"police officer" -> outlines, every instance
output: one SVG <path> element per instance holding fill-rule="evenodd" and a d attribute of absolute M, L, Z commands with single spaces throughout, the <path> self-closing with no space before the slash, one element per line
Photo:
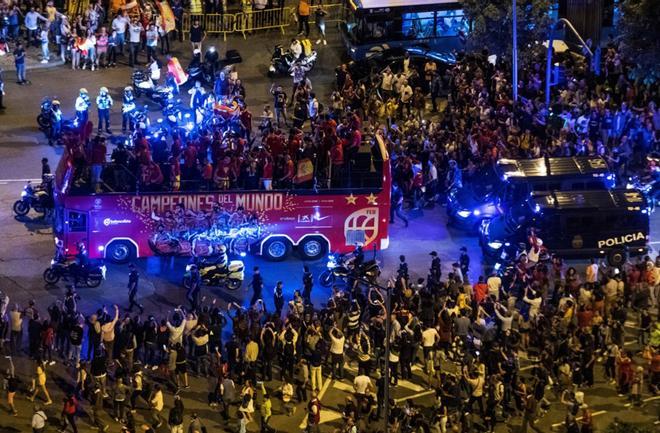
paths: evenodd
<path fill-rule="evenodd" d="M 431 266 L 430 270 L 432 274 L 435 274 L 439 276 L 441 275 L 441 261 L 436 251 L 432 251 L 430 254 L 432 258 Z"/>
<path fill-rule="evenodd" d="M 278 281 L 274 290 L 274 294 L 273 295 L 276 314 L 278 317 L 282 315 L 281 314 L 284 304 L 283 285 L 283 281 Z"/>
<path fill-rule="evenodd" d="M 303 291 L 302 296 L 306 303 L 311 304 L 311 293 L 313 286 L 313 275 L 310 271 L 308 266 L 304 264 L 303 269 L 303 274 L 302 278 L 303 286 Z"/>
<path fill-rule="evenodd" d="M 133 306 L 137 306 L 140 311 L 140 314 L 142 314 L 144 310 L 142 305 L 137 302 L 136 299 L 138 287 L 139 278 L 139 274 L 136 269 L 135 265 L 132 262 L 129 266 L 129 279 L 128 283 L 129 301 L 129 306 L 127 311 L 132 312 Z"/>
<path fill-rule="evenodd" d="M 53 100 L 51 104 L 50 117 L 50 130 L 48 135 L 49 145 L 53 145 L 54 140 L 56 142 L 60 141 L 62 126 L 62 113 L 59 100 Z"/>
<path fill-rule="evenodd" d="M 87 123 L 88 117 L 88 110 L 91 104 L 87 89 L 81 88 L 78 96 L 75 103 L 76 117 L 80 123 L 83 127 Z"/>
<path fill-rule="evenodd" d="M 260 273 L 259 267 L 255 266 L 253 272 L 252 280 L 250 284 L 253 290 L 253 295 L 249 305 L 253 306 L 259 299 L 262 299 L 262 292 L 264 283 L 262 277 Z"/>
<path fill-rule="evenodd" d="M 468 275 L 470 262 L 470 258 L 467 252 L 467 248 L 463 246 L 460 249 L 459 264 L 463 277 L 464 281 L 462 282 L 467 283 L 468 281 Z"/>
<path fill-rule="evenodd" d="M 87 265 L 89 260 L 88 255 L 85 244 L 82 242 L 77 242 L 77 253 L 75 256 L 75 262 L 71 265 L 73 265 L 74 283 L 74 287 L 77 285 L 79 277 L 82 275 L 83 271 Z"/>
<path fill-rule="evenodd" d="M 105 122 L 105 131 L 109 134 L 111 133 L 110 128 L 110 109 L 113 104 L 112 97 L 108 93 L 108 89 L 105 87 L 101 87 L 99 94 L 96 99 L 96 102 L 98 110 L 98 132 L 101 132 L 103 123 Z"/>
<path fill-rule="evenodd" d="M 191 305 L 191 311 L 195 311 L 197 309 L 201 284 L 201 276 L 197 265 L 192 264 L 191 269 L 190 288 L 189 286 L 186 296 Z"/>
<path fill-rule="evenodd" d="M 122 111 L 122 133 L 126 133 L 127 127 L 132 131 L 134 127 L 130 114 L 131 112 L 136 109 L 136 105 L 132 86 L 127 86 L 124 90 L 123 98 Z"/>

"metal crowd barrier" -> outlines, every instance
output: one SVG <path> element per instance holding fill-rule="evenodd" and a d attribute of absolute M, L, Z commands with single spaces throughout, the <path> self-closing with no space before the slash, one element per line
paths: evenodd
<path fill-rule="evenodd" d="M 230 14 L 204 14 L 194 15 L 184 12 L 182 23 L 182 28 L 184 39 L 188 36 L 192 22 L 195 18 L 199 19 L 207 34 L 222 34 L 225 41 L 228 33 L 240 33 L 245 38 L 248 33 L 261 30 L 280 29 L 283 35 L 290 26 L 297 27 L 295 16 L 296 7 L 286 7 L 261 10 L 255 10 Z M 347 10 L 343 3 L 323 5 L 327 13 L 326 23 L 345 21 Z M 315 24 L 314 6 L 309 21 L 311 25 Z"/>

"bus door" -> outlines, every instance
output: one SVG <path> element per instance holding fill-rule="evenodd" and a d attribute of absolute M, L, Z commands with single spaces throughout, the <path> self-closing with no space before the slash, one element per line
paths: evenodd
<path fill-rule="evenodd" d="M 65 217 L 64 226 L 65 231 L 64 242 L 64 247 L 67 255 L 74 255 L 78 252 L 76 246 L 78 242 L 83 242 L 89 251 L 89 237 L 88 232 L 89 220 L 89 216 L 88 212 L 66 209 L 64 217 Z"/>

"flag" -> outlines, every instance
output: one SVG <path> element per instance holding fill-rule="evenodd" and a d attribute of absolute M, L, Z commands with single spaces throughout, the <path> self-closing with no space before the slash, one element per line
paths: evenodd
<path fill-rule="evenodd" d="M 297 184 L 313 180 L 314 167 L 312 162 L 309 158 L 305 158 L 298 161 L 297 168 L 297 172 L 294 181 Z"/>
<path fill-rule="evenodd" d="M 161 18 L 161 25 L 165 33 L 175 30 L 176 26 L 175 17 L 169 4 L 166 0 L 161 2 L 156 2 Z"/>
<path fill-rule="evenodd" d="M 188 76 L 181 66 L 177 58 L 173 57 L 168 60 L 167 67 L 168 73 L 172 73 L 175 79 L 177 84 L 180 85 L 184 84 L 188 80 Z"/>

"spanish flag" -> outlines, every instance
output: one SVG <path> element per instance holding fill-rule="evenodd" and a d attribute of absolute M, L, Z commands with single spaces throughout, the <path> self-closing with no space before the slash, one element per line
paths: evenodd
<path fill-rule="evenodd" d="M 175 21 L 175 17 L 171 8 L 167 0 L 160 2 L 156 2 L 161 18 L 161 25 L 165 33 L 175 30 L 176 26 Z"/>
<path fill-rule="evenodd" d="M 181 66 L 177 58 L 173 57 L 168 60 L 167 65 L 168 73 L 172 73 L 178 85 L 182 85 L 188 80 L 188 76 Z"/>
<path fill-rule="evenodd" d="M 294 183 L 298 184 L 313 180 L 314 166 L 311 160 L 307 158 L 305 158 L 298 161 L 297 167 L 297 171 L 296 175 L 294 179 Z"/>

